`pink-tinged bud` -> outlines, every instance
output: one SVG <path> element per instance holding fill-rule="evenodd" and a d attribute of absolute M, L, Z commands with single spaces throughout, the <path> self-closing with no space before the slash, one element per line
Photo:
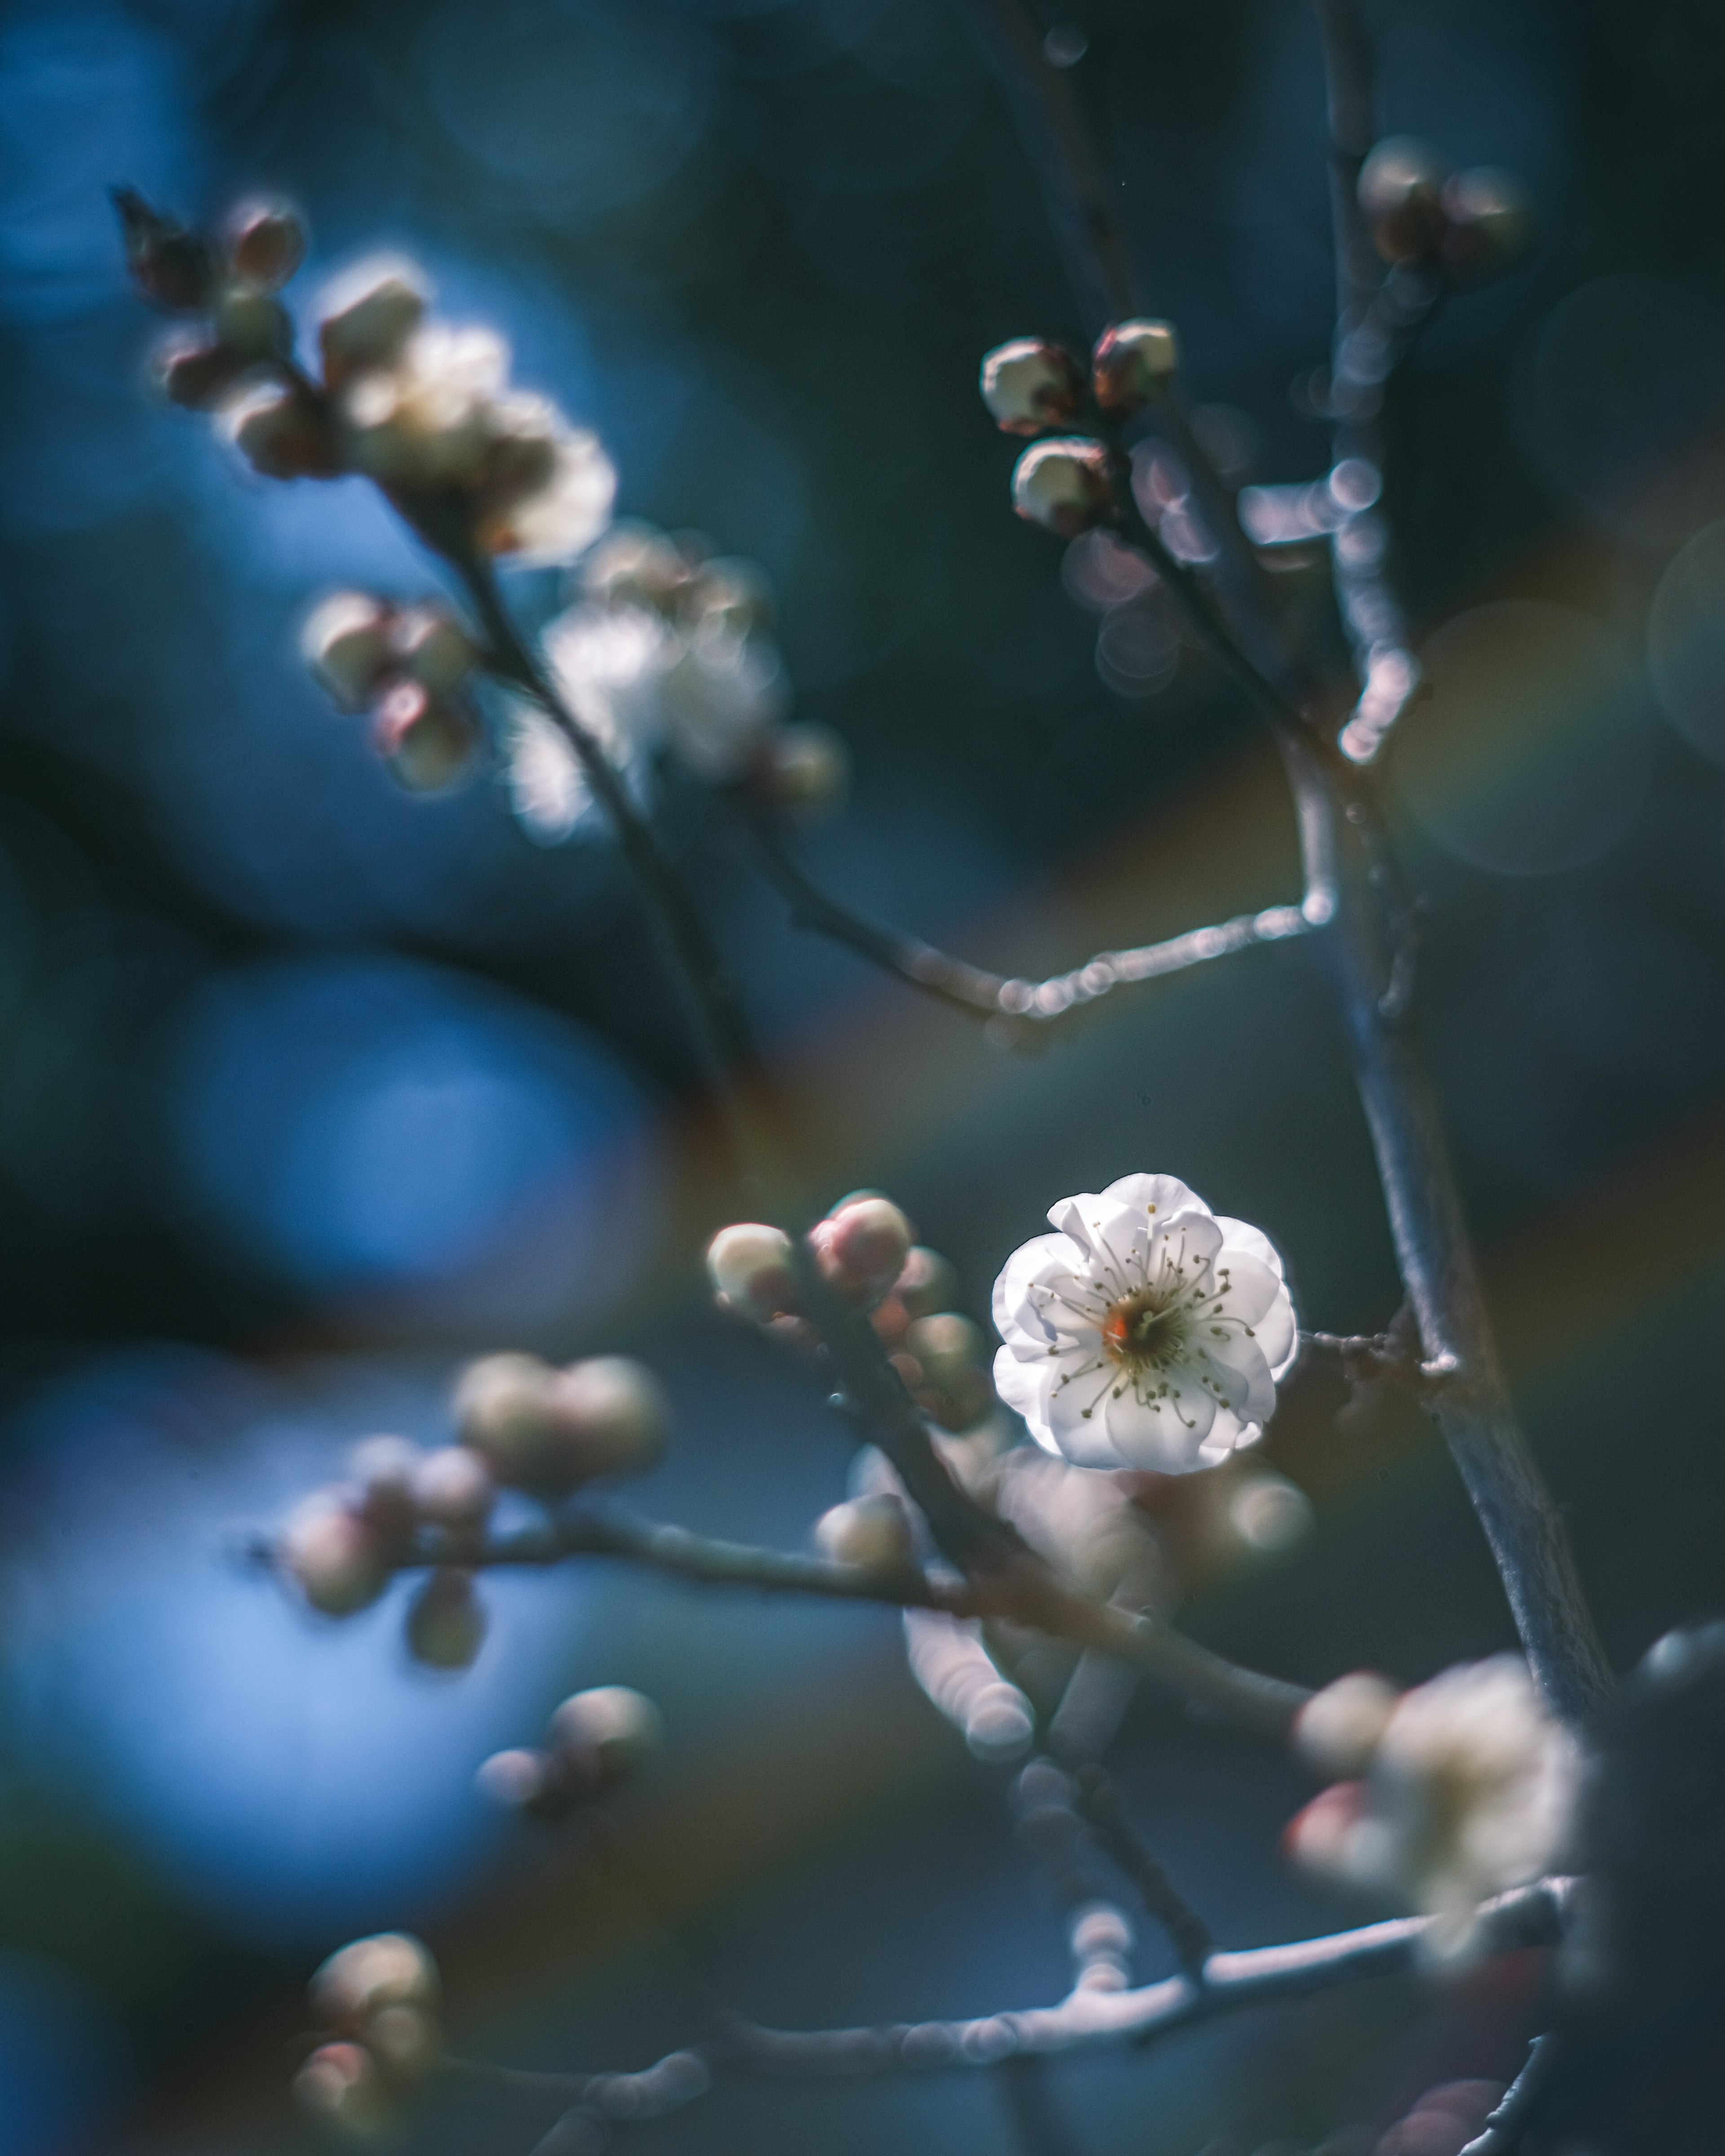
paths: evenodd
<path fill-rule="evenodd" d="M 1447 168 L 1429 146 L 1410 136 L 1394 136 L 1378 142 L 1364 160 L 1358 180 L 1358 200 L 1377 252 L 1391 263 L 1414 263 L 1428 258 L 1438 244 L 1444 222 L 1439 198 Z"/>
<path fill-rule="evenodd" d="M 485 1462 L 473 1450 L 459 1445 L 435 1449 L 420 1458 L 413 1476 L 413 1494 L 416 1511 L 423 1521 L 459 1537 L 470 1537 L 482 1532 L 495 1502 L 496 1486 Z"/>
<path fill-rule="evenodd" d="M 424 316 L 430 293 L 419 271 L 410 263 L 393 258 L 363 262 L 336 281 L 325 295 L 319 335 L 326 385 L 335 388 L 353 373 L 392 364 Z"/>
<path fill-rule="evenodd" d="M 306 237 L 302 218 L 293 207 L 281 201 L 259 201 L 242 204 L 228 219 L 226 237 L 228 260 L 235 275 L 256 290 L 267 292 L 276 291 L 290 279 L 300 265 L 305 252 Z"/>
<path fill-rule="evenodd" d="M 387 1552 L 377 1531 L 356 1514 L 321 1494 L 307 1501 L 285 1523 L 280 1542 L 280 1561 L 283 1570 L 295 1580 L 308 1604 L 327 1615 L 349 1615 L 376 1601 L 388 1583 L 390 1571 Z"/>
<path fill-rule="evenodd" d="M 1163 321 L 1143 319 L 1126 321 L 1110 327 L 1097 341 L 1093 356 L 1093 388 L 1097 404 L 1112 417 L 1123 418 L 1137 413 L 1164 393 L 1174 378 L 1178 367 L 1178 341 L 1173 325 Z"/>
<path fill-rule="evenodd" d="M 270 295 L 243 286 L 230 286 L 223 292 L 213 310 L 213 326 L 217 343 L 249 365 L 285 360 L 293 352 L 294 326 L 285 307 Z"/>
<path fill-rule="evenodd" d="M 398 783 L 411 793 L 439 792 L 459 782 L 467 774 L 478 746 L 477 729 L 469 713 L 451 700 L 434 695 L 417 680 L 398 680 L 386 692 L 373 713 L 372 742 Z"/>
<path fill-rule="evenodd" d="M 231 393 L 244 368 L 244 362 L 223 346 L 183 337 L 163 346 L 152 357 L 151 373 L 156 386 L 167 400 L 186 409 L 212 410 Z"/>
<path fill-rule="evenodd" d="M 499 1752 L 483 1762 L 475 1779 L 480 1789 L 490 1800 L 511 1809 L 522 1810 L 533 1806 L 543 1798 L 547 1788 L 547 1756 L 534 1750 L 517 1748 Z"/>
<path fill-rule="evenodd" d="M 1064 347 L 1046 340 L 1028 338 L 1014 340 L 988 352 L 983 362 L 979 383 L 982 398 L 992 418 L 1004 432 L 1029 435 L 1072 422 L 1080 409 L 1082 377 L 1077 362 Z"/>
<path fill-rule="evenodd" d="M 441 2061 L 444 2048 L 441 2028 L 435 2019 L 419 2007 L 404 2004 L 386 2006 L 367 2020 L 365 2030 L 366 2045 L 388 2078 L 398 2087 L 410 2088 L 425 2080 Z"/>
<path fill-rule="evenodd" d="M 793 1249 L 789 1237 L 778 1228 L 761 1224 L 737 1224 L 721 1229 L 708 1246 L 706 1262 L 716 1296 L 725 1306 L 742 1316 L 762 1322 L 793 1312 L 796 1299 Z"/>
<path fill-rule="evenodd" d="M 1317 1773 L 1331 1778 L 1353 1778 L 1363 1774 L 1383 1738 L 1401 1695 L 1387 1680 L 1373 1672 L 1359 1671 L 1343 1676 L 1317 1692 L 1301 1708 L 1293 1724 L 1293 1743 L 1297 1754 Z"/>
<path fill-rule="evenodd" d="M 422 1457 L 418 1447 L 403 1437 L 378 1435 L 362 1440 L 348 1455 L 348 1476 L 359 1491 L 359 1512 L 364 1522 L 388 1543 L 402 1543 L 410 1540 L 418 1520 L 413 1484 Z"/>
<path fill-rule="evenodd" d="M 547 1734 L 552 1752 L 567 1760 L 578 1773 L 589 1775 L 594 1789 L 606 1789 L 636 1768 L 660 1748 L 663 1735 L 663 1717 L 652 1700 L 627 1686 L 610 1686 L 586 1690 L 564 1701 L 551 1718 Z"/>
<path fill-rule="evenodd" d="M 812 820 L 841 807 L 850 784 L 850 757 L 848 747 L 842 736 L 822 724 L 805 723 L 778 727 L 768 735 L 757 773 L 762 788 L 775 806 L 795 817 Z"/>
<path fill-rule="evenodd" d="M 1301 1866 L 1327 1876 L 1347 1878 L 1355 1869 L 1356 1836 L 1364 1810 L 1364 1787 L 1358 1780 L 1339 1781 L 1322 1791 L 1287 1823 L 1281 1837 L 1284 1849 Z"/>
<path fill-rule="evenodd" d="M 393 611 L 368 594 L 338 591 L 321 602 L 308 618 L 301 634 L 300 646 L 305 662 L 341 707 L 353 712 L 371 706 L 395 661 L 393 639 Z"/>
<path fill-rule="evenodd" d="M 927 1317 L 946 1307 L 956 1296 L 958 1284 L 955 1269 L 941 1254 L 923 1245 L 911 1250 L 892 1291 L 911 1319 Z"/>
<path fill-rule="evenodd" d="M 428 605 L 407 608 L 394 617 L 391 630 L 391 641 L 397 662 L 422 685 L 434 693 L 450 693 L 460 686 L 480 661 L 480 649 L 459 622 L 443 608 Z"/>
<path fill-rule="evenodd" d="M 848 1301 L 869 1305 L 880 1299 L 891 1287 L 902 1270 L 912 1242 L 910 1224 L 899 1207 L 879 1196 L 859 1196 L 844 1201 L 811 1231 L 810 1239 L 824 1278 Z"/>
<path fill-rule="evenodd" d="M 820 1554 L 837 1563 L 879 1568 L 903 1567 L 914 1563 L 915 1541 L 910 1517 L 903 1501 L 890 1492 L 863 1496 L 831 1508 L 816 1522 L 813 1536 Z"/>
<path fill-rule="evenodd" d="M 314 1974 L 308 1989 L 311 2009 L 318 2026 L 343 2032 L 357 2032 L 375 2015 L 392 2006 L 406 2005 L 434 2014 L 440 2002 L 440 1983 L 436 1961 L 421 1941 L 409 1934 L 393 1933 L 370 1936 L 352 1942 L 331 1954 Z"/>
<path fill-rule="evenodd" d="M 1511 172 L 1494 168 L 1475 168 L 1454 174 L 1444 185 L 1440 202 L 1444 225 L 1438 245 L 1445 272 L 1459 283 L 1479 282 L 1517 266 L 1530 251 L 1535 233 L 1532 204 L 1519 180 Z"/>
<path fill-rule="evenodd" d="M 946 1312 L 921 1318 L 908 1328 L 902 1344 L 906 1351 L 916 1357 L 929 1382 L 937 1384 L 962 1369 L 979 1365 L 986 1348 L 979 1327 L 961 1313 Z"/>
<path fill-rule="evenodd" d="M 459 1670 L 470 1666 L 477 1656 L 487 1630 L 486 1614 L 476 1594 L 472 1573 L 459 1568 L 440 1567 L 432 1572 L 409 1608 L 406 1628 L 406 1641 L 413 1659 L 429 1666 L 444 1670 Z"/>
<path fill-rule="evenodd" d="M 201 237 L 157 213 L 133 188 L 116 187 L 111 196 L 121 223 L 129 270 L 140 290 L 157 305 L 172 311 L 195 311 L 208 305 L 214 284 L 215 269 L 209 249 Z"/>
<path fill-rule="evenodd" d="M 338 475 L 344 467 L 338 442 L 326 413 L 292 385 L 264 384 L 226 408 L 222 416 L 224 429 L 239 452 L 261 476 L 277 479 L 326 478 Z"/>
<path fill-rule="evenodd" d="M 304 2112 L 320 2125 L 358 2139 L 377 2138 L 393 2133 L 400 2121 L 397 2100 L 378 2063 L 364 2046 L 347 2041 L 323 2045 L 311 2053 L 296 2073 L 291 2087 L 295 2101 Z"/>
<path fill-rule="evenodd" d="M 1012 475 L 1012 497 L 1016 513 L 1065 537 L 1075 536 L 1107 519 L 1114 505 L 1105 453 L 1099 444 L 1072 437 L 1039 443 L 1021 454 Z"/>

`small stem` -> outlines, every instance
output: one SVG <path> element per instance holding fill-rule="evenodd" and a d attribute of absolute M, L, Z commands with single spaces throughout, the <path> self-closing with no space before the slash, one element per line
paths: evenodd
<path fill-rule="evenodd" d="M 1099 1765 L 1092 1763 L 1079 1768 L 1076 1777 L 1081 1807 L 1099 1841 L 1131 1883 L 1145 1907 L 1166 1932 L 1183 1971 L 1201 1984 L 1214 1943 L 1208 1927 L 1185 1901 L 1163 1866 L 1137 1838 L 1127 1817 L 1118 1787 Z"/>
<path fill-rule="evenodd" d="M 1515 2156 L 1538 2104 L 1551 2079 L 1558 2056 L 1558 2039 L 1549 2032 L 1534 2039 L 1522 2070 L 1486 2121 L 1482 2132 L 1460 2151 L 1460 2156 Z"/>

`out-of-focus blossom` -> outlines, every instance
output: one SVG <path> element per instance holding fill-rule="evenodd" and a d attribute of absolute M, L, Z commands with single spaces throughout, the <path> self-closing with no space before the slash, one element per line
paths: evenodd
<path fill-rule="evenodd" d="M 1178 370 L 1178 341 L 1173 325 L 1159 320 L 1137 319 L 1116 324 L 1105 331 L 1095 347 L 1092 365 L 1093 389 L 1098 406 L 1112 417 L 1122 418 L 1135 414 L 1166 390 Z"/>
<path fill-rule="evenodd" d="M 443 2039 L 437 2016 L 441 1987 L 435 1962 L 421 1942 L 404 1933 L 388 1933 L 354 1941 L 330 1957 L 314 1974 L 310 1989 L 311 2010 L 321 2027 L 336 2031 L 340 2040 L 315 2050 L 295 2077 L 293 2092 L 300 2105 L 318 2123 L 362 2139 L 391 2132 L 400 2123 L 402 2099 L 429 2075 L 442 2057 Z"/>
<path fill-rule="evenodd" d="M 479 728 L 464 691 L 481 657 L 471 637 L 446 609 L 434 603 L 401 608 L 362 593 L 338 592 L 324 599 L 309 618 L 302 634 L 302 649 L 309 665 L 343 710 L 371 710 L 372 742 L 397 780 L 413 792 L 438 791 L 459 781 L 469 769 L 479 743 Z"/>
<path fill-rule="evenodd" d="M 478 1778 L 480 1789 L 494 1800 L 543 1820 L 559 1820 L 634 1774 L 655 1753 L 663 1742 L 663 1718 L 655 1702 L 629 1686 L 609 1686 L 586 1689 L 566 1700 L 551 1717 L 542 1748 L 514 1749 L 495 1754 L 482 1764 Z"/>
<path fill-rule="evenodd" d="M 996 1389 L 1041 1445 L 1085 1466 L 1148 1468 L 1171 1474 L 1210 1466 L 1258 1438 L 1276 1404 L 1276 1384 L 1292 1365 L 1298 1340 L 1280 1257 L 1259 1229 L 1213 1211 L 1176 1178 L 1139 1173 L 1060 1202 L 1048 1214 L 1056 1233 L 1034 1239 L 1013 1255 L 994 1285 L 993 1322 L 1004 1343 L 993 1363 Z"/>
<path fill-rule="evenodd" d="M 983 360 L 979 384 L 981 396 L 991 416 L 1004 432 L 1033 435 L 1054 426 L 1068 424 L 1078 415 L 1082 379 L 1076 361 L 1064 347 L 1046 340 L 1021 337 L 990 351 Z"/>
<path fill-rule="evenodd" d="M 1477 283 L 1517 265 L 1529 252 L 1534 239 L 1533 210 L 1525 189 L 1516 175 L 1499 168 L 1481 167 L 1459 172 L 1445 181 L 1440 200 L 1444 222 L 1438 249 L 1445 271 L 1457 282 Z"/>
<path fill-rule="evenodd" d="M 697 557 L 647 526 L 618 526 L 583 563 L 582 598 L 545 631 L 544 648 L 558 688 L 608 760 L 638 791 L 654 756 L 666 752 L 702 782 L 723 784 L 741 778 L 771 756 L 789 691 L 778 649 L 765 629 L 765 600 L 759 575 L 747 564 Z M 540 714 L 525 711 L 517 717 L 508 761 L 508 783 L 516 812 L 533 836 L 553 844 L 574 831 L 591 803 L 588 783 L 573 749 Z"/>
<path fill-rule="evenodd" d="M 663 1457 L 670 1433 L 670 1409 L 663 1389 L 649 1368 L 627 1358 L 608 1356 L 584 1358 L 559 1368 L 525 1354 L 488 1356 L 467 1368 L 455 1389 L 454 1409 L 463 1445 L 485 1461 L 497 1481 L 547 1495 L 565 1492 L 598 1476 L 644 1473 Z"/>
<path fill-rule="evenodd" d="M 1168 1572 L 1155 1525 L 1112 1476 L 1082 1471 L 1038 1449 L 1020 1445 L 988 1462 L 975 1482 L 974 1493 L 991 1511 L 1016 1528 L 1028 1543 L 1082 1592 L 1106 1600 L 1118 1597 L 1130 1607 L 1142 1609 L 1163 1603 Z"/>
<path fill-rule="evenodd" d="M 1425 143 L 1410 136 L 1393 136 L 1379 141 L 1363 162 L 1357 184 L 1358 201 L 1375 246 L 1385 260 L 1398 264 L 1420 261 L 1435 249 L 1444 222 L 1440 196 L 1448 167 Z"/>
<path fill-rule="evenodd" d="M 1029 1750 L 1035 1728 L 1034 1711 L 1022 1691 L 1003 1676 L 987 1651 L 979 1623 L 924 1609 L 906 1609 L 903 1620 L 909 1666 L 916 1681 L 937 1710 L 961 1732 L 973 1753 L 996 1763 L 1021 1758 Z"/>
<path fill-rule="evenodd" d="M 1108 516 L 1112 497 L 1105 451 L 1100 444 L 1079 438 L 1060 438 L 1034 444 L 1020 456 L 1012 475 L 1012 499 L 1016 513 L 1067 538 L 1093 528 Z"/>
<path fill-rule="evenodd" d="M 1289 1846 L 1301 1863 L 1351 1883 L 1395 1892 L 1438 1919 L 1432 1942 L 1440 1953 L 1465 1948 L 1478 1903 L 1490 1896 L 1538 1877 L 1559 1859 L 1568 1835 L 1580 1761 L 1573 1738 L 1545 1714 L 1523 1661 L 1512 1655 L 1455 1666 L 1397 1699 L 1373 1742 L 1368 1727 L 1382 1710 L 1381 1697 L 1365 1697 L 1358 1677 L 1340 1681 L 1353 1691 L 1346 1702 L 1320 1693 L 1302 1714 L 1316 1756 L 1366 1753 L 1363 1779 L 1334 1784 L 1298 1815 L 1288 1830 Z"/>
<path fill-rule="evenodd" d="M 838 1563 L 874 1567 L 906 1566 L 915 1560 L 915 1535 L 909 1512 L 903 1499 L 891 1491 L 865 1493 L 829 1509 L 816 1522 L 813 1537 L 821 1554 Z"/>

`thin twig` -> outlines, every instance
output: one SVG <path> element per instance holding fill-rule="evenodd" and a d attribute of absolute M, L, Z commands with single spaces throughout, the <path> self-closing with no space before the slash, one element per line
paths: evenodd
<path fill-rule="evenodd" d="M 1515 2156 L 1536 2107 L 1551 2079 L 1558 2056 L 1558 2037 L 1549 2032 L 1534 2039 L 1522 2070 L 1485 2122 L 1482 2131 L 1460 2152 L 1460 2156 Z"/>
<path fill-rule="evenodd" d="M 1209 1928 L 1183 1897 L 1163 1866 L 1141 1842 L 1130 1825 L 1118 1787 L 1098 1764 L 1080 1767 L 1075 1778 L 1082 1810 L 1103 1848 L 1127 1876 L 1147 1910 L 1167 1933 L 1182 1970 L 1200 1984 L 1214 1946 Z"/>
<path fill-rule="evenodd" d="M 1250 2007 L 1282 2003 L 1358 1982 L 1409 1974 L 1418 1970 L 1433 1918 L 1412 1917 L 1286 1944 L 1211 1954 L 1200 1984 L 1183 1974 L 1132 1989 L 1081 1982 L 1056 2006 L 1004 2010 L 973 2019 L 799 2031 L 777 2030 L 732 2016 L 715 2037 L 664 2058 L 643 2072 L 563 2076 L 559 2094 L 602 2118 L 622 2120 L 664 2116 L 701 2096 L 726 2072 L 775 2078 L 833 2079 L 998 2066 L 1014 2057 L 1045 2057 L 1158 2041 L 1180 2030 Z M 1482 1955 L 1522 1952 L 1558 1943 L 1573 1882 L 1552 1877 L 1513 1891 L 1483 1906 L 1476 1936 Z M 463 2075 L 484 2074 L 485 2068 L 462 2060 L 450 2064 Z M 534 2076 L 535 2090 L 552 2088 L 554 2077 Z"/>
<path fill-rule="evenodd" d="M 1044 1026 L 1082 1010 L 1120 988 L 1162 978 L 1225 955 L 1303 935 L 1311 925 L 1296 906 L 1271 906 L 1145 946 L 1099 952 L 1076 968 L 1037 980 L 995 974 L 853 911 L 821 889 L 788 854 L 778 826 L 764 818 L 752 819 L 767 871 L 791 903 L 793 924 L 829 937 L 923 992 L 976 1017 Z"/>

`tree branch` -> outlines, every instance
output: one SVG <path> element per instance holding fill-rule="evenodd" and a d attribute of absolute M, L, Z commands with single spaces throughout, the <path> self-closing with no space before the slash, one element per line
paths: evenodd
<path fill-rule="evenodd" d="M 1534 2039 L 1522 2070 L 1485 2122 L 1481 2133 L 1465 2146 L 1459 2156 L 1515 2156 L 1539 2100 L 1550 2081 L 1558 2057 L 1558 2037 L 1550 2032 Z"/>
<path fill-rule="evenodd" d="M 1086 1982 L 1084 1971 L 1067 1997 L 1052 2007 L 1009 2010 L 971 2019 L 801 2031 L 781 2030 L 731 2015 L 708 2041 L 670 2055 L 641 2073 L 531 2077 L 531 2087 L 603 2118 L 621 2121 L 661 2117 L 697 2099 L 724 2073 L 772 2078 L 846 2079 L 900 2073 L 997 2067 L 1014 2058 L 1040 2058 L 1157 2041 L 1175 2031 L 1247 2008 L 1286 2002 L 1358 1982 L 1409 1974 L 1417 1971 L 1432 1918 L 1414 1917 L 1276 1946 L 1210 1954 L 1199 1981 L 1183 1974 L 1135 1989 L 1117 1989 L 1110 1979 Z M 1553 1877 L 1513 1891 L 1485 1905 L 1479 1919 L 1481 1952 L 1491 1955 L 1553 1946 L 1561 1936 L 1573 1882 Z M 449 2069 L 464 2076 L 485 2075 L 487 2068 L 453 2060 Z"/>
<path fill-rule="evenodd" d="M 855 913 L 820 888 L 789 855 L 778 829 L 763 816 L 751 818 L 768 874 L 791 903 L 793 923 L 838 942 L 922 992 L 974 1016 L 1044 1026 L 1081 1010 L 1120 988 L 1158 979 L 1234 952 L 1302 935 L 1311 926 L 1297 906 L 1273 906 L 1135 948 L 1099 952 L 1076 968 L 1037 980 L 1001 976 L 961 960 L 919 939 Z"/>
<path fill-rule="evenodd" d="M 1185 1901 L 1163 1866 L 1137 1838 L 1127 1818 L 1119 1788 L 1100 1766 L 1092 1763 L 1079 1768 L 1075 1778 L 1082 1810 L 1101 1845 L 1127 1877 L 1146 1908 L 1167 1934 L 1183 1972 L 1200 1983 L 1214 1944 L 1208 1926 Z"/>

